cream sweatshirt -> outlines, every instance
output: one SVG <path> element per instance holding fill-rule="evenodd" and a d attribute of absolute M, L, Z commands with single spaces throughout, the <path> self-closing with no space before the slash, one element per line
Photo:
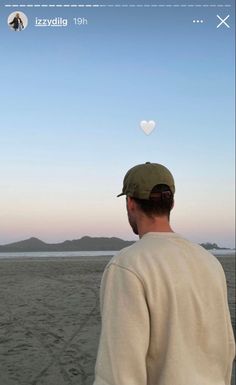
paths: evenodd
<path fill-rule="evenodd" d="M 235 344 L 228 306 L 226 281 L 223 269 L 217 259 L 203 248 L 184 239 L 178 234 L 169 232 L 163 233 L 146 233 L 141 239 L 112 258 L 106 267 L 103 274 L 100 291 L 100 299 L 102 326 L 96 364 L 94 385 L 230 385 L 232 365 L 235 354 Z"/>

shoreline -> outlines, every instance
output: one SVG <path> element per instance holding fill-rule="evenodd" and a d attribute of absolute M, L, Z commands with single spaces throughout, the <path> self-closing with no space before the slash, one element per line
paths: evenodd
<path fill-rule="evenodd" d="M 78 260 L 82 261 L 83 260 L 87 260 L 87 261 L 96 259 L 100 261 L 105 258 L 109 259 L 113 257 L 115 254 L 109 254 L 105 255 L 101 254 L 97 255 L 82 255 L 64 256 L 60 255 L 50 256 L 39 256 L 41 255 L 35 256 L 12 256 L 6 257 L 8 256 L 1 257 L 1 252 L 0 255 L 0 263 L 3 262 L 10 261 L 14 262 L 23 261 L 43 261 L 41 260 L 50 261 L 54 261 L 61 260 L 65 261 Z M 214 256 L 218 259 L 225 259 L 229 258 L 236 259 L 236 257 L 235 253 L 231 253 L 233 254 L 211 254 Z"/>

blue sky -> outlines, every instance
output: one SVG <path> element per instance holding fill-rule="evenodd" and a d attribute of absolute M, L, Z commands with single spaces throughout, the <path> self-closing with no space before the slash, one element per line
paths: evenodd
<path fill-rule="evenodd" d="M 133 165 L 149 161 L 165 164 L 174 174 L 176 182 L 176 202 L 171 219 L 174 230 L 197 242 L 211 241 L 230 247 L 234 245 L 234 7 L 150 7 L 50 8 L 9 8 L 2 4 L 0 9 L 1 63 L 0 167 L 1 173 L 0 244 L 34 236 L 51 242 L 75 238 L 88 234 L 95 236 L 119 236 L 127 240 L 134 237 L 127 223 L 124 199 L 115 197 L 121 190 L 124 173 Z M 5 23 L 9 14 L 16 10 L 24 11 L 30 22 L 23 32 L 12 32 Z M 68 18 L 68 28 L 35 28 L 35 18 Z M 156 120 L 156 128 L 148 137 L 139 128 L 140 120 Z M 73 25 L 73 17 L 85 17 L 89 24 L 80 27 Z M 230 14 L 227 21 L 231 28 L 224 26 L 216 28 L 219 21 L 217 14 L 223 18 Z M 193 23 L 193 19 L 202 19 L 204 23 Z M 44 4 L 56 4 L 45 0 Z M 231 4 L 223 1 L 217 4 Z"/>

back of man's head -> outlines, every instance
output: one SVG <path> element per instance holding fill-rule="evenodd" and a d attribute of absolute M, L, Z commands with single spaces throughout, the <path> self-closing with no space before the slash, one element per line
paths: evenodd
<path fill-rule="evenodd" d="M 159 184 L 155 186 L 154 186 L 150 194 L 149 199 L 146 199 L 132 198 L 137 204 L 139 208 L 143 213 L 149 217 L 160 216 L 167 216 L 169 219 L 171 209 L 172 209 L 174 202 L 174 196 L 170 189 L 167 185 L 163 184 Z"/>

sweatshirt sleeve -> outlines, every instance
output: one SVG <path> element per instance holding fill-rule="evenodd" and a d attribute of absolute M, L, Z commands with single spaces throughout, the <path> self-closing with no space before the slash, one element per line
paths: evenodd
<path fill-rule="evenodd" d="M 104 272 L 101 284 L 100 295 L 100 301 L 102 322 L 102 326 L 95 370 L 95 381 L 93 385 L 145 385 L 147 382 L 146 365 L 146 356 L 149 344 L 149 335 L 150 331 L 149 318 L 149 313 L 142 282 L 133 272 L 121 266 L 111 263 Z"/>
<path fill-rule="evenodd" d="M 228 334 L 228 354 L 227 367 L 225 375 L 225 383 L 226 385 L 230 385 L 231 384 L 231 380 L 233 367 L 233 362 L 235 358 L 235 343 L 234 334 L 232 326 L 230 312 L 228 304 L 228 293 L 226 277 L 222 266 L 219 263 L 221 276 L 222 278 L 222 282 L 224 293 L 226 318 Z"/>

